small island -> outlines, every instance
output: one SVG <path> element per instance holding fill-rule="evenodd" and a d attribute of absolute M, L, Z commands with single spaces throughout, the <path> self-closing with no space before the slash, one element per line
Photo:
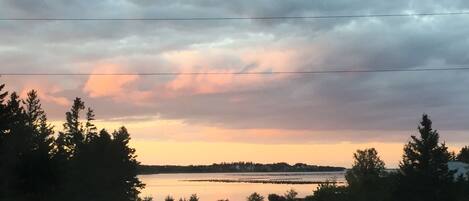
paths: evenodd
<path fill-rule="evenodd" d="M 139 165 L 139 174 L 150 174 L 173 173 L 214 173 L 237 172 L 315 172 L 344 171 L 347 169 L 343 167 L 326 166 L 310 165 L 302 163 L 297 163 L 293 165 L 283 162 L 277 163 L 265 164 L 249 162 L 235 162 L 231 163 L 215 163 L 211 165 L 190 165 L 186 166 L 174 165 Z"/>

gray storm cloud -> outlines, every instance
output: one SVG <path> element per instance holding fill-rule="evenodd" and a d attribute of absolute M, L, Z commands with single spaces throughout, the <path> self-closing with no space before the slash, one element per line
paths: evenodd
<path fill-rule="evenodd" d="M 199 52 L 202 60 L 195 59 L 191 66 L 192 71 L 216 70 L 241 71 L 271 71 L 280 68 L 276 64 L 262 63 L 266 58 L 251 61 L 245 57 L 260 57 L 262 53 L 287 50 L 294 53 L 294 61 L 280 67 L 284 70 L 325 70 L 439 67 L 469 64 L 469 16 L 437 16 L 415 17 L 306 20 L 144 22 L 140 21 L 0 21 L 0 58 L 2 72 L 94 72 L 97 63 L 112 63 L 121 65 L 128 72 L 169 72 L 185 70 L 167 56 L 185 52 Z M 468 130 L 469 109 L 468 72 L 426 72 L 311 75 L 297 75 L 273 79 L 262 77 L 249 84 L 242 84 L 244 78 L 218 86 L 210 93 L 189 93 L 190 89 L 168 95 L 166 84 L 178 78 L 173 76 L 159 77 L 141 77 L 122 86 L 130 90 L 152 93 L 139 105 L 133 99 L 124 97 L 92 97 L 83 89 L 89 77 L 44 77 L 51 86 L 61 86 L 55 92 L 47 92 L 49 96 L 65 97 L 70 100 L 76 96 L 82 96 L 104 118 L 114 118 L 158 115 L 163 118 L 180 119 L 195 124 L 212 125 L 229 128 L 253 128 L 319 130 L 406 130 L 415 129 L 419 115 L 429 112 L 439 129 L 456 130 Z M 0 2 L 0 18 L 38 18 L 42 17 L 85 18 L 193 17 L 280 16 L 300 16 L 358 14 L 380 14 L 418 12 L 444 12 L 469 10 L 468 1 L 284 1 L 154 1 L 58 1 L 12 0 Z M 1 78 L 14 89 L 21 90 L 35 77 L 6 77 Z M 61 118 L 66 108 L 51 101 L 46 104 L 53 118 Z M 349 136 L 352 140 L 359 136 Z"/>

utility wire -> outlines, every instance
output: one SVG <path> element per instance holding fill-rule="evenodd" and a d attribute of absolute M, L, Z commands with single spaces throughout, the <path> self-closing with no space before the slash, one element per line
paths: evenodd
<path fill-rule="evenodd" d="M 295 19 L 327 19 L 350 18 L 373 18 L 377 17 L 381 18 L 386 17 L 401 17 L 424 16 L 439 16 L 462 15 L 468 15 L 469 11 L 462 11 L 458 12 L 449 12 L 415 13 L 406 13 L 384 14 L 371 14 L 349 15 L 328 15 L 306 16 L 270 16 L 248 17 L 183 17 L 179 18 L 165 17 L 134 18 L 70 18 L 52 17 L 30 18 L 10 18 L 8 17 L 0 18 L 0 21 L 210 21 L 233 20 L 272 20 Z"/>
<path fill-rule="evenodd" d="M 347 70 L 334 70 L 312 71 L 278 71 L 244 72 L 159 72 L 137 73 L 0 73 L 0 75 L 7 76 L 89 76 L 93 75 L 98 76 L 124 76 L 128 75 L 149 76 L 165 76 L 188 75 L 186 76 L 201 75 L 215 76 L 222 75 L 266 75 L 289 74 L 302 74 L 306 75 L 311 74 L 337 74 L 360 73 L 381 73 L 404 72 L 424 72 L 447 71 L 465 71 L 469 70 L 469 67 L 449 67 L 445 68 L 429 68 L 407 69 L 383 69 L 355 70 L 351 69 Z"/>

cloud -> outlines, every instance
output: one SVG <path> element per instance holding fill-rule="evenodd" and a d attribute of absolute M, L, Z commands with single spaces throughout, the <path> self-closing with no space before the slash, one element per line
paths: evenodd
<path fill-rule="evenodd" d="M 284 71 L 296 62 L 294 57 L 292 51 L 282 50 L 250 50 L 226 51 L 222 49 L 210 50 L 199 49 L 197 50 L 172 52 L 167 53 L 163 56 L 168 62 L 173 64 L 176 72 L 194 72 L 203 74 L 193 75 L 179 75 L 167 83 L 165 86 L 169 94 L 187 93 L 192 94 L 205 94 L 222 93 L 235 90 L 236 91 L 242 90 L 248 88 L 255 88 L 263 84 L 286 77 L 284 76 L 276 76 L 264 77 L 245 75 L 234 75 L 229 73 L 245 72 L 250 71 L 259 72 Z M 207 75 L 202 73 L 221 73 L 223 75 Z M 229 55 L 239 55 L 238 57 Z"/>
<path fill-rule="evenodd" d="M 124 73 L 121 68 L 116 65 L 109 64 L 99 65 L 90 73 L 92 73 L 87 80 L 83 89 L 83 90 L 89 94 L 91 98 L 97 97 L 122 96 L 125 92 L 125 87 L 134 82 L 138 79 L 138 75 L 94 75 L 97 74 L 101 74 Z"/>
<path fill-rule="evenodd" d="M 110 97 L 118 101 L 124 101 L 127 99 L 133 101 L 143 101 L 152 94 L 150 91 L 142 91 L 136 88 L 134 84 L 138 81 L 139 77 L 138 75 L 101 75 L 104 74 L 114 74 L 112 73 L 120 74 L 128 72 L 124 70 L 124 68 L 114 64 L 98 64 L 94 69 L 83 87 L 83 91 L 88 94 L 90 98 Z"/>
<path fill-rule="evenodd" d="M 58 105 L 62 107 L 66 107 L 70 106 L 71 102 L 67 97 L 62 96 L 58 95 L 58 94 L 64 90 L 61 86 L 48 82 L 47 80 L 37 81 L 30 80 L 22 85 L 19 94 L 21 98 L 25 98 L 27 97 L 27 93 L 32 90 L 36 90 L 39 98 L 43 103 L 50 104 L 54 104 Z"/>
<path fill-rule="evenodd" d="M 152 22 L 129 21 L 119 22 L 98 21 L 2 22 L 0 56 L 2 72 L 99 73 L 128 72 L 224 72 L 372 69 L 398 68 L 402 69 L 427 68 L 466 65 L 469 61 L 467 16 L 431 16 L 384 18 L 358 18 L 302 20 L 268 20 Z M 39 89 L 40 95 L 55 118 L 61 118 L 67 101 L 77 96 L 84 96 L 88 104 L 96 109 L 98 116 L 107 119 L 119 119 L 127 116 L 142 117 L 157 116 L 163 119 L 181 121 L 193 125 L 237 130 L 241 133 L 227 132 L 223 138 L 232 140 L 255 139 L 240 131 L 291 130 L 295 132 L 311 132 L 358 131 L 332 139 L 364 141 L 368 138 L 392 141 L 406 137 L 400 133 L 414 131 L 420 115 L 425 112 L 431 115 L 437 129 L 462 131 L 469 128 L 465 120 L 469 118 L 466 71 L 449 72 L 387 73 L 246 76 L 236 75 L 211 76 L 206 75 L 152 76 L 81 76 L 43 77 L 51 83 L 42 87 L 42 80 L 27 86 Z M 143 17 L 300 16 L 407 13 L 412 12 L 446 12 L 469 9 L 468 1 L 438 1 L 434 0 L 381 2 L 375 1 L 335 1 L 331 2 L 311 1 L 228 1 L 221 5 L 212 0 L 192 1 L 133 1 L 127 0 L 94 2 L 88 1 L 69 1 L 65 4 L 54 0 L 36 1 L 0 1 L 0 17 L 130 17 Z M 8 78 L 6 83 L 21 91 L 28 80 L 40 80 L 36 77 Z M 295 142 L 305 139 L 317 139 L 305 134 L 272 135 L 272 138 Z M 394 132 L 363 135 L 364 132 L 390 130 Z M 464 139 L 461 134 L 451 140 Z"/>

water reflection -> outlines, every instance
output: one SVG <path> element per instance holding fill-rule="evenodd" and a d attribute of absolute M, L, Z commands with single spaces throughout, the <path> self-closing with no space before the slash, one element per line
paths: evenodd
<path fill-rule="evenodd" d="M 282 194 L 291 188 L 298 192 L 301 198 L 312 193 L 318 185 L 316 184 L 279 184 L 257 183 L 239 183 L 201 182 L 192 182 L 186 180 L 240 180 L 244 181 L 253 180 L 276 181 L 312 181 L 316 182 L 320 181 L 335 180 L 339 182 L 344 182 L 344 172 L 317 172 L 295 173 L 280 173 L 203 173 L 181 174 L 168 174 L 142 175 L 138 177 L 148 186 L 142 191 L 142 195 L 146 195 L 154 197 L 156 201 L 164 200 L 167 195 L 170 195 L 177 199 L 184 197 L 188 198 L 190 195 L 196 193 L 201 199 L 201 201 L 215 201 L 221 199 L 228 199 L 231 201 L 243 201 L 247 196 L 253 192 L 257 192 L 266 197 L 271 193 Z"/>

